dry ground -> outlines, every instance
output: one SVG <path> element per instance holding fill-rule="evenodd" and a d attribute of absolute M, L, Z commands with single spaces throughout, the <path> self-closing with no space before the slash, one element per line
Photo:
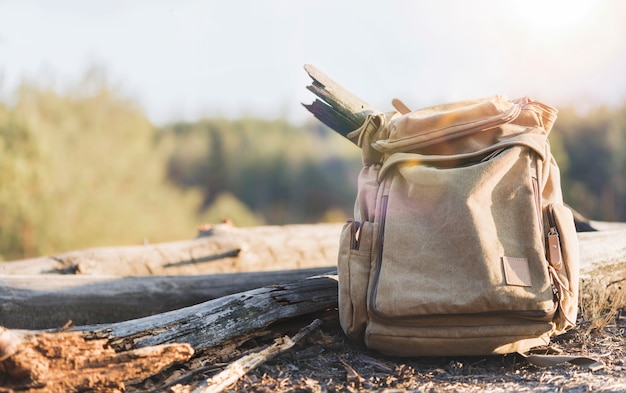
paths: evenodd
<path fill-rule="evenodd" d="M 274 326 L 271 330 L 228 347 L 198 355 L 185 364 L 175 367 L 139 384 L 128 386 L 128 391 L 191 392 L 207 379 L 244 354 L 256 351 L 272 343 L 274 338 L 286 334 L 292 335 L 316 316 L 324 321 L 320 327 L 293 348 L 268 361 L 246 375 L 227 390 L 238 392 L 354 392 L 358 391 L 381 392 L 541 392 L 626 392 L 626 310 L 601 315 L 602 324 L 580 320 L 576 329 L 554 339 L 552 350 L 595 357 L 605 363 L 604 369 L 594 371 L 569 364 L 547 368 L 530 365 L 519 356 L 396 358 L 382 356 L 350 341 L 344 336 L 339 325 L 336 310 L 329 310 L 322 315 L 312 316 Z"/>

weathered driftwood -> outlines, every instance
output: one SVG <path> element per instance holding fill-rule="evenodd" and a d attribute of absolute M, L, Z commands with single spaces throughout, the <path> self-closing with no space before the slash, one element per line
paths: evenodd
<path fill-rule="evenodd" d="M 201 237 L 191 240 L 139 246 L 101 248 L 75 251 L 52 256 L 4 263 L 0 263 L 0 325 L 16 328 L 40 329 L 61 326 L 70 320 L 79 325 L 112 322 L 137 318 L 191 305 L 222 296 L 274 283 L 289 282 L 329 270 L 336 264 L 337 242 L 341 226 L 336 224 L 264 226 L 249 228 L 238 228 L 227 225 L 216 225 Z M 306 270 L 325 266 L 330 269 L 310 271 Z M 223 272 L 224 275 L 206 276 Z"/>
<path fill-rule="evenodd" d="M 188 344 L 170 344 L 118 352 L 107 346 L 107 340 L 86 340 L 80 332 L 59 332 L 53 333 L 7 330 L 0 327 L 0 391 L 5 391 L 2 387 L 12 389 L 7 391 L 61 393 L 92 390 L 114 392 L 124 391 L 124 382 L 141 380 L 157 373 L 175 363 L 186 361 L 195 353 Z"/>
<path fill-rule="evenodd" d="M 585 284 L 592 282 L 604 287 L 608 287 L 621 288 L 622 291 L 626 291 L 626 224 L 616 223 L 606 223 L 607 230 L 579 233 L 581 269 L 581 278 Z"/>
<path fill-rule="evenodd" d="M 4 263 L 0 263 L 0 274 L 19 274 L 23 275 L 52 274 L 111 275 L 124 276 L 212 274 L 252 271 L 267 271 L 322 267 L 335 260 L 340 227 L 335 224 L 264 226 L 240 228 L 222 224 L 215 226 L 203 236 L 192 240 L 135 246 L 100 248 L 74 251 L 56 255 Z"/>
<path fill-rule="evenodd" d="M 81 325 L 116 322 L 139 318 L 189 306 L 231 294 L 269 285 L 295 281 L 328 272 L 330 268 L 314 268 L 283 271 L 230 273 L 207 275 L 121 277 L 117 276 L 57 275 L 46 274 L 25 276 L 21 275 L 0 275 L 0 326 L 22 329 L 44 329 L 61 327 L 70 320 L 75 325 Z"/>
<path fill-rule="evenodd" d="M 109 339 L 109 344 L 115 349 L 130 349 L 170 343 L 188 343 L 195 349 L 209 348 L 235 337 L 239 337 L 266 327 L 277 321 L 317 312 L 337 306 L 337 281 L 335 275 L 322 275 L 291 283 L 264 287 L 223 297 L 185 308 L 138 319 L 110 324 L 87 326 L 80 326 L 73 329 L 81 331 L 88 337 Z"/>

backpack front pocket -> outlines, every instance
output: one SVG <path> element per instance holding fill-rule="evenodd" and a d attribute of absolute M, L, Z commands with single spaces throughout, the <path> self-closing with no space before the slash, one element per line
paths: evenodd
<path fill-rule="evenodd" d="M 382 240 L 377 256 L 369 297 L 369 310 L 374 317 L 380 319 L 418 319 L 423 316 L 473 314 L 503 314 L 550 321 L 555 309 L 554 295 L 546 261 L 541 231 L 537 226 L 535 195 L 532 182 L 534 153 L 526 147 L 517 146 L 505 150 L 485 161 L 458 168 L 440 168 L 422 165 L 417 159 L 398 162 L 385 176 L 392 176 L 388 193 L 383 199 L 384 209 L 379 235 Z M 507 280 L 505 268 L 513 260 L 515 269 L 526 266 L 528 277 Z"/>

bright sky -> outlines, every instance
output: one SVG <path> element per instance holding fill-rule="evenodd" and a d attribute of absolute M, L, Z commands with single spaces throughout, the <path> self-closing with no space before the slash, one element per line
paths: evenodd
<path fill-rule="evenodd" d="M 600 104 L 617 105 L 626 102 L 626 1 L 610 0 L 403 0 L 304 0 L 244 0 L 210 1 L 118 0 L 96 1 L 72 0 L 0 0 L 0 99 L 8 100 L 23 79 L 36 80 L 62 88 L 78 81 L 90 66 L 104 67 L 110 79 L 128 95 L 134 96 L 155 123 L 214 115 L 237 116 L 244 114 L 273 117 L 284 115 L 299 121 L 309 116 L 300 103 L 314 100 L 304 87 L 310 82 L 302 65 L 312 63 L 360 97 L 383 110 L 389 110 L 391 98 L 398 97 L 414 108 L 456 100 L 503 94 L 512 98 L 527 95 L 555 106 Z"/>

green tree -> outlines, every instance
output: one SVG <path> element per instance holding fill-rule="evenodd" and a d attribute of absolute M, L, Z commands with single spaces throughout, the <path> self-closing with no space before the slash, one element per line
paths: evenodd
<path fill-rule="evenodd" d="M 204 196 L 203 209 L 209 209 L 217 197 L 225 193 L 240 201 L 270 224 L 280 224 L 304 222 L 316 222 L 331 217 L 338 218 L 341 210 L 345 216 L 351 215 L 356 191 L 356 178 L 361 165 L 359 150 L 349 142 L 326 128 L 312 122 L 298 128 L 284 120 L 268 120 L 245 118 L 236 120 L 218 119 L 204 119 L 197 122 L 179 122 L 163 128 L 160 135 L 174 144 L 173 152 L 168 161 L 168 177 L 175 184 L 185 189 L 199 189 Z"/>
<path fill-rule="evenodd" d="M 27 84 L 23 85 L 16 94 L 15 106 L 0 106 L 0 255 L 5 259 L 15 259 L 85 247 L 140 243 L 143 239 L 161 241 L 192 237 L 197 224 L 195 212 L 200 202 L 200 194 L 191 192 L 185 194 L 164 182 L 166 175 L 163 163 L 169 154 L 155 139 L 156 131 L 133 101 L 110 89 L 105 78 L 98 74 L 93 74 L 65 94 Z"/>
<path fill-rule="evenodd" d="M 559 135 L 557 144 L 560 150 L 556 160 L 567 163 L 563 169 L 563 180 L 564 196 L 567 202 L 582 213 L 597 220 L 622 221 L 626 220 L 626 105 L 613 110 L 605 107 L 594 108 L 583 116 L 570 108 L 561 110 L 554 131 Z"/>

